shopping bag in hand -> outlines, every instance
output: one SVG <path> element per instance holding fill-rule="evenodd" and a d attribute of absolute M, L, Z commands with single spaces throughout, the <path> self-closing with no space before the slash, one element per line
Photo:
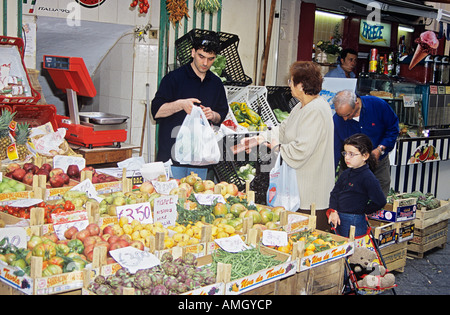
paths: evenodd
<path fill-rule="evenodd" d="M 275 164 L 269 175 L 269 185 L 267 193 L 267 205 L 274 207 L 282 206 L 289 211 L 297 211 L 300 206 L 300 198 L 298 188 L 296 173 L 295 169 L 291 168 L 286 162 L 281 159 L 281 152 L 278 156 Z"/>
<path fill-rule="evenodd" d="M 174 157 L 180 164 L 186 164 L 199 166 L 206 165 L 217 164 L 220 159 L 220 153 L 219 146 L 215 138 L 214 132 L 200 107 L 194 105 L 191 114 L 187 115 L 180 129 L 176 138 Z"/>

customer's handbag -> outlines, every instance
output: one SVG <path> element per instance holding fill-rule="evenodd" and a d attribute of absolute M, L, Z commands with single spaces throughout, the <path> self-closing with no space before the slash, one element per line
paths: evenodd
<path fill-rule="evenodd" d="M 194 105 L 191 114 L 187 115 L 180 129 L 176 138 L 174 156 L 175 160 L 181 164 L 195 165 L 199 166 L 215 164 L 219 162 L 221 154 L 214 132 L 209 122 L 200 107 Z"/>
<path fill-rule="evenodd" d="M 269 186 L 267 192 L 267 205 L 274 207 L 282 206 L 289 211 L 297 211 L 300 206 L 300 198 L 298 188 L 296 173 L 295 169 L 291 168 L 286 162 L 282 162 L 281 153 L 278 156 L 274 166 L 269 175 Z"/>

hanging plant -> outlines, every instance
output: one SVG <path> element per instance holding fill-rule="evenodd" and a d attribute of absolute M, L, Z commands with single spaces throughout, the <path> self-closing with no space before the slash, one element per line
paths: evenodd
<path fill-rule="evenodd" d="M 190 18 L 189 14 L 188 13 L 189 10 L 187 5 L 186 0 L 167 0 L 166 2 L 167 6 L 167 10 L 169 14 L 169 19 L 170 21 L 174 26 L 179 22 L 185 17 Z"/>
<path fill-rule="evenodd" d="M 221 9 L 221 5 L 219 1 L 217 0 L 197 0 L 195 3 L 195 8 L 199 11 L 212 14 L 216 13 Z"/>

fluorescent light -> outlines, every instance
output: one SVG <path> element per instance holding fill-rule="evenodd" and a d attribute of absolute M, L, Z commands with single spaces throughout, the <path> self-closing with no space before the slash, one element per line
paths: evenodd
<path fill-rule="evenodd" d="M 410 27 L 403 26 L 399 26 L 398 29 L 400 31 L 408 32 L 410 33 L 414 32 L 414 28 Z"/>
<path fill-rule="evenodd" d="M 321 11 L 315 11 L 316 15 L 318 15 L 331 18 L 341 19 L 345 19 L 346 17 L 347 16 L 332 13 Z"/>

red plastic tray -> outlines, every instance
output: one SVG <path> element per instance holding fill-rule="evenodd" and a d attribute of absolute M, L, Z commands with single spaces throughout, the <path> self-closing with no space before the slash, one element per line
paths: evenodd
<path fill-rule="evenodd" d="M 57 125 L 56 115 L 57 111 L 55 105 L 31 105 L 27 106 L 17 105 L 12 106 L 12 111 L 17 113 L 14 119 L 16 122 L 21 123 L 26 122 L 30 124 L 30 127 L 37 127 L 45 124 L 50 122 L 52 125 L 55 132 L 58 128 L 58 123 Z"/>
<path fill-rule="evenodd" d="M 0 46 L 17 46 L 19 52 L 22 60 L 22 64 L 24 68 L 30 88 L 32 96 L 26 97 L 23 96 L 13 97 L 0 96 L 0 104 L 9 105 L 32 105 L 36 104 L 41 99 L 41 95 L 32 87 L 31 83 L 24 61 L 24 43 L 22 39 L 13 37 L 0 36 Z"/>

